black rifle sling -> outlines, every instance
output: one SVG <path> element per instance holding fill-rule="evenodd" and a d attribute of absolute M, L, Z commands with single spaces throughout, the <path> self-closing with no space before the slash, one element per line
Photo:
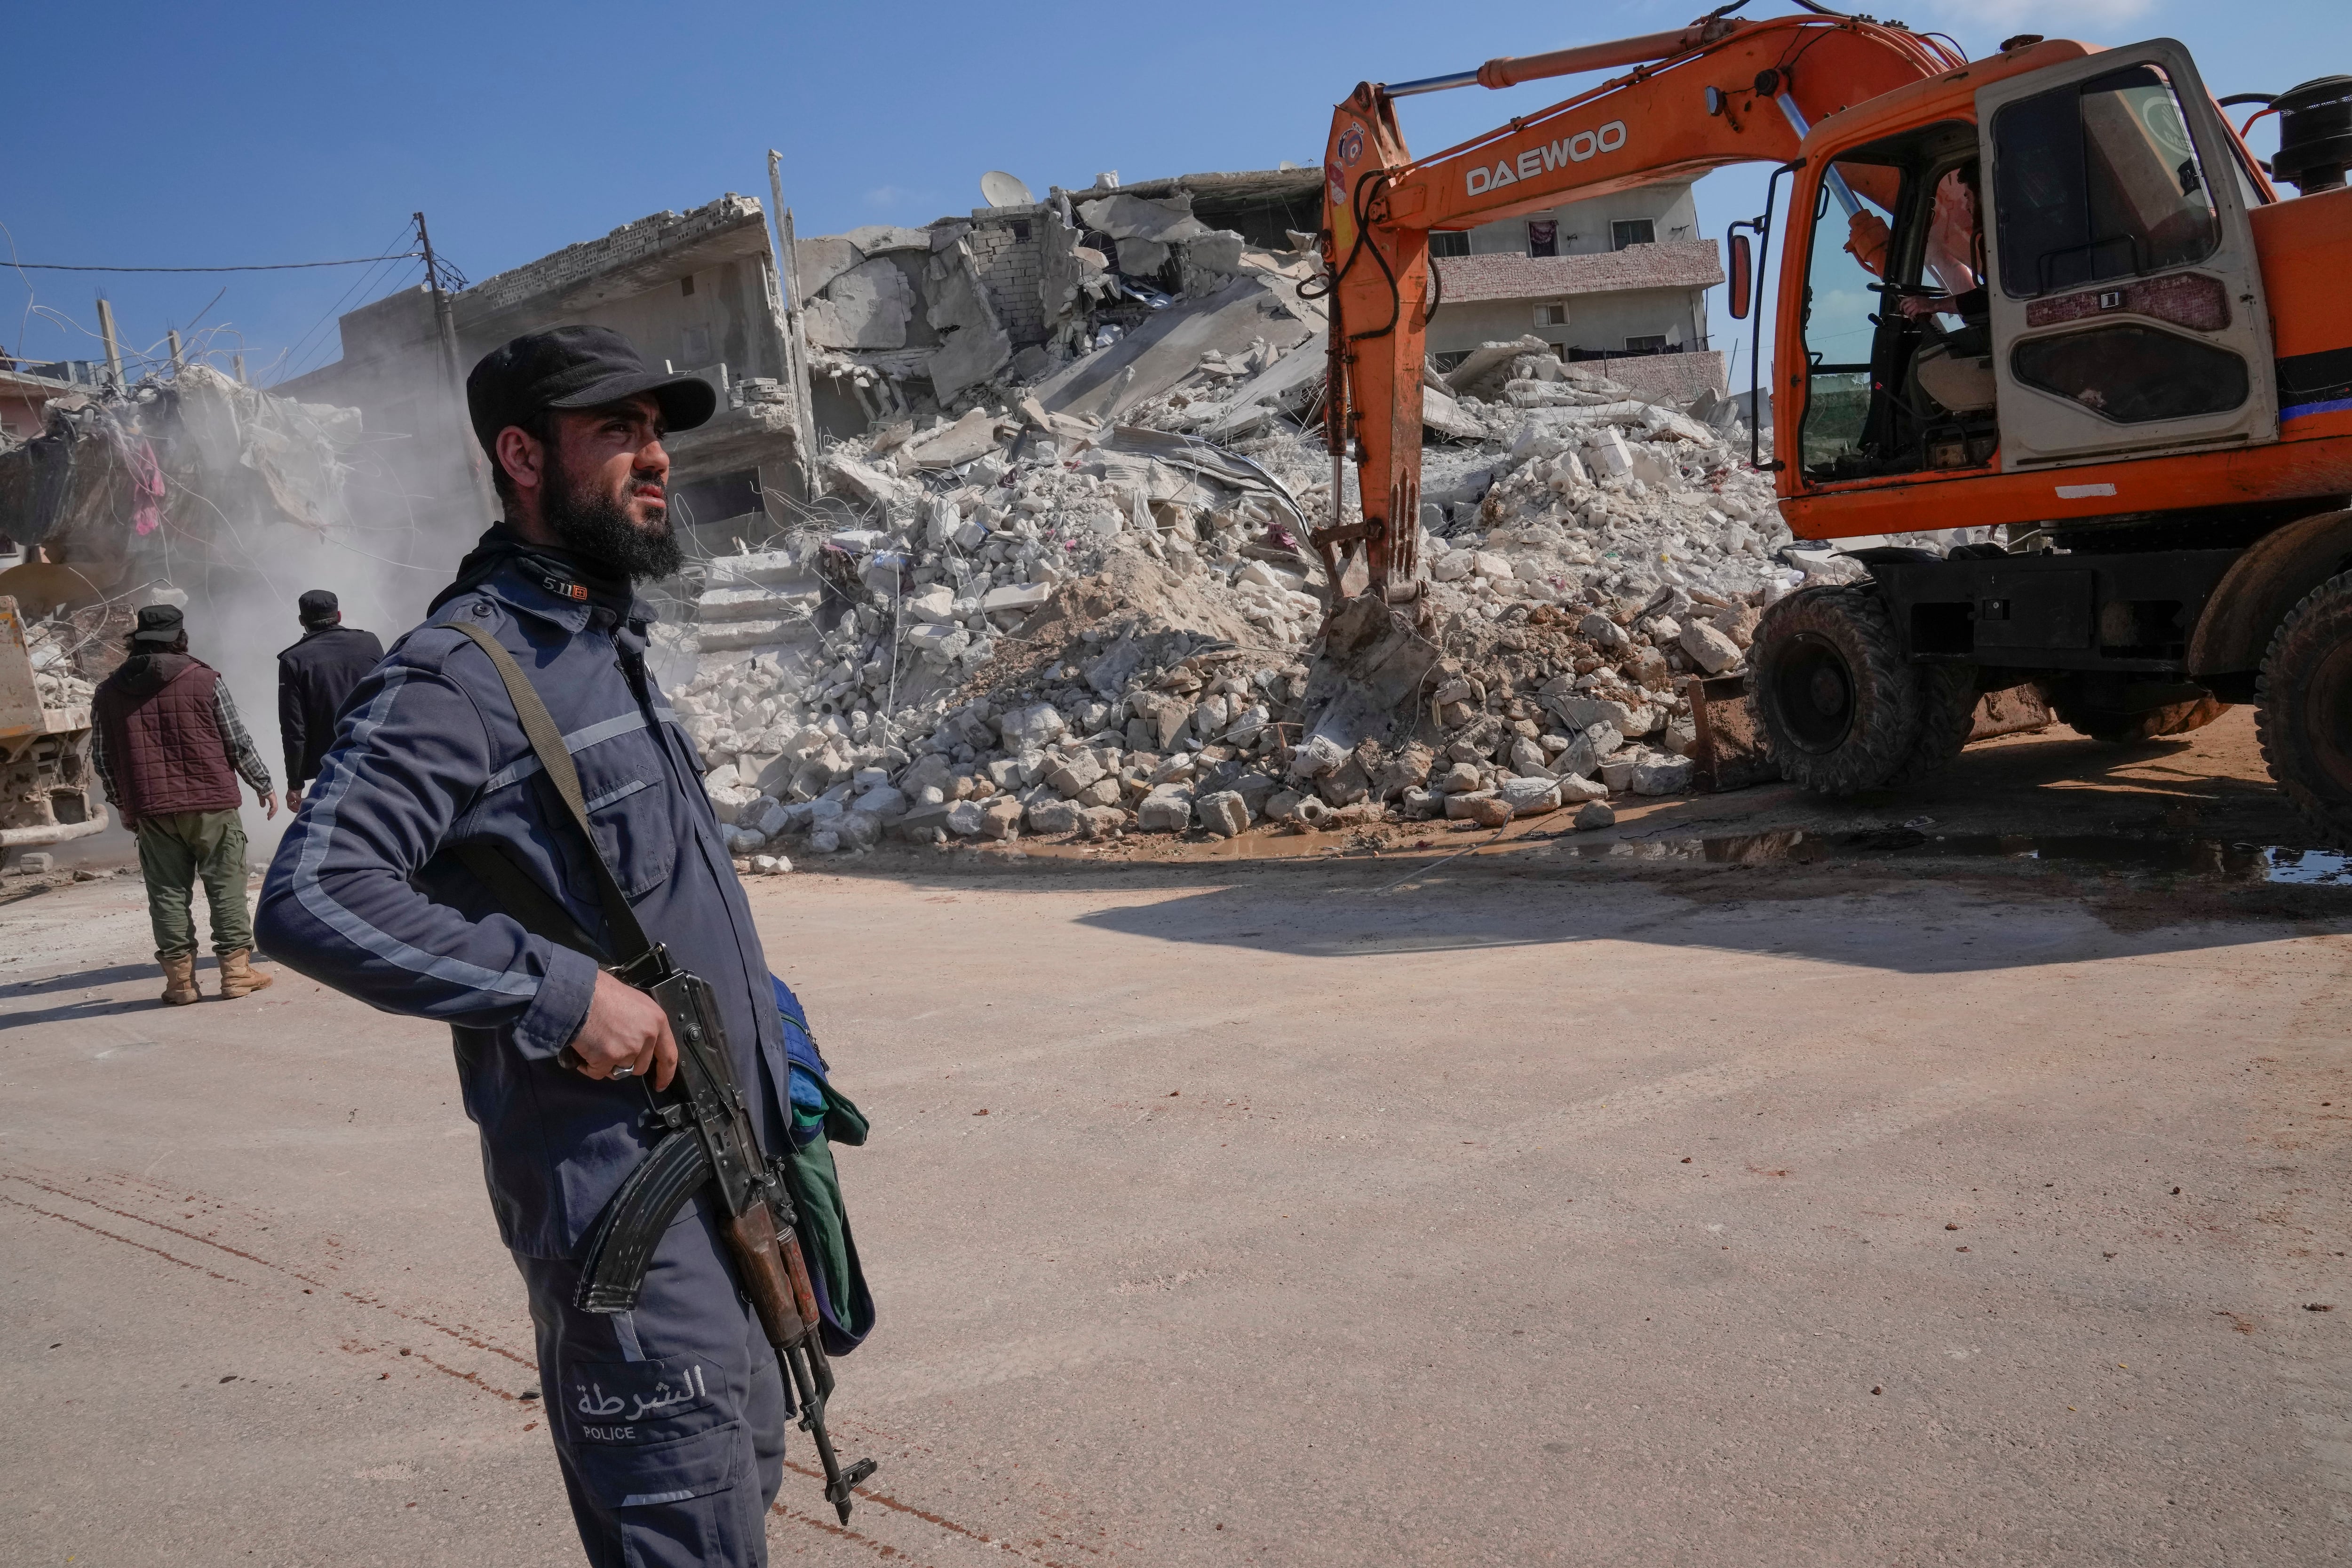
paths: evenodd
<path fill-rule="evenodd" d="M 503 647 L 480 626 L 461 620 L 451 625 L 478 645 L 492 661 L 505 687 L 535 756 L 566 806 L 583 840 L 597 885 L 614 949 L 621 963 L 631 963 L 650 950 L 651 944 L 598 846 L 592 828 L 576 769 L 557 726 L 524 670 Z"/>

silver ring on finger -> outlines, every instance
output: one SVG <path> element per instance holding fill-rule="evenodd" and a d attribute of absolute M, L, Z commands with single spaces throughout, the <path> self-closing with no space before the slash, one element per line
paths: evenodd
<path fill-rule="evenodd" d="M 624 1064 L 614 1068 L 608 1076 L 613 1079 L 623 1079 L 635 1076 L 636 1069 L 633 1065 Z"/>

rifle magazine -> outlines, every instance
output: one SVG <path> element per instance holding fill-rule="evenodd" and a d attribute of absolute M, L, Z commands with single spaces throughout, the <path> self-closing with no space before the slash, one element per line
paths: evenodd
<path fill-rule="evenodd" d="M 680 1209 L 714 1173 L 702 1140 L 691 1132 L 677 1132 L 662 1139 L 609 1201 L 591 1232 L 584 1258 L 577 1305 L 583 1310 L 610 1314 L 635 1310 L 654 1250 Z"/>

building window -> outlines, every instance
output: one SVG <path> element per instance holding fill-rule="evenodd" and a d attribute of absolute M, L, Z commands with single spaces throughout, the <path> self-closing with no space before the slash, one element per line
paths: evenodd
<path fill-rule="evenodd" d="M 1015 243 L 1025 244 L 1030 242 L 1032 236 L 1031 223 L 1026 220 L 1014 220 L 1010 226 L 1013 238 Z"/>
<path fill-rule="evenodd" d="M 1621 250 L 1635 245 L 1648 245 L 1655 243 L 1654 226 L 1653 219 L 1614 221 L 1612 225 L 1612 250 Z"/>
<path fill-rule="evenodd" d="M 1630 352 L 1643 353 L 1656 353 L 1665 351 L 1668 339 L 1663 334 L 1627 337 L 1625 341 L 1626 349 Z"/>
<path fill-rule="evenodd" d="M 1558 256 L 1558 235 L 1559 226 L 1557 220 L 1531 220 L 1527 224 L 1528 254 L 1532 258 L 1549 258 Z"/>
<path fill-rule="evenodd" d="M 1539 326 L 1556 326 L 1569 324 L 1569 308 L 1563 303 L 1554 302 L 1536 306 L 1536 324 Z"/>
<path fill-rule="evenodd" d="M 1461 231 L 1448 232 L 1432 232 L 1429 237 L 1429 255 L 1433 258 L 1460 258 L 1471 255 L 1469 233 Z"/>
<path fill-rule="evenodd" d="M 680 279 L 682 297 L 692 297 L 695 292 L 695 279 L 690 273 Z"/>

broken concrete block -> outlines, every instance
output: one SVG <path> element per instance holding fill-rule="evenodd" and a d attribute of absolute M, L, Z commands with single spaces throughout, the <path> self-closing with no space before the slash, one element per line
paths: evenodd
<path fill-rule="evenodd" d="M 1761 611 L 1753 605 L 1742 603 L 1727 605 L 1717 611 L 1712 618 L 1714 626 L 1742 650 L 1751 646 L 1756 629 L 1760 621 Z"/>
<path fill-rule="evenodd" d="M 1018 752 L 1044 745 L 1064 731 L 1066 725 L 1061 714 L 1051 703 L 1040 702 L 1010 710 L 998 719 L 997 723 L 1005 749 Z"/>
<path fill-rule="evenodd" d="M 919 493 L 918 488 L 856 459 L 837 449 L 827 454 L 822 467 L 828 488 L 856 500 L 894 509 L 912 509 Z"/>
<path fill-rule="evenodd" d="M 1114 805 L 1081 806 L 1078 811 L 1079 831 L 1088 838 L 1100 838 L 1120 830 L 1126 826 L 1127 813 Z"/>
<path fill-rule="evenodd" d="M 1454 550 L 1437 556 L 1430 563 L 1430 574 L 1433 581 L 1441 583 L 1457 582 L 1470 575 L 1476 552 L 1464 550 Z"/>
<path fill-rule="evenodd" d="M 1298 780 L 1309 780 L 1318 778 L 1339 768 L 1352 758 L 1352 753 L 1327 736 L 1315 735 L 1309 737 L 1297 750 L 1290 767 L 1290 777 Z"/>
<path fill-rule="evenodd" d="M 1076 796 L 1104 777 L 1104 768 L 1090 750 L 1080 749 L 1067 757 L 1049 764 L 1044 782 L 1066 798 Z"/>
<path fill-rule="evenodd" d="M 933 624 L 948 623 L 953 619 L 954 595 L 951 588 L 943 584 L 931 587 L 905 600 L 903 607 L 907 615 L 919 622 Z"/>
<path fill-rule="evenodd" d="M 1311 798 L 1294 789 L 1279 789 L 1269 796 L 1264 805 L 1264 815 L 1271 821 L 1289 821 L 1295 819 L 1302 804 L 1307 802 Z"/>
<path fill-rule="evenodd" d="M 1599 770 L 1601 782 L 1614 795 L 1630 792 L 1634 770 L 1643 759 L 1635 752 L 1628 752 L 1604 760 Z"/>
<path fill-rule="evenodd" d="M 1039 834 L 1058 834 L 1076 832 L 1080 826 L 1080 806 L 1070 800 L 1045 800 L 1034 803 L 1027 807 L 1027 825 L 1030 832 Z"/>
<path fill-rule="evenodd" d="M 1625 631 L 1610 617 L 1598 612 L 1591 612 L 1580 618 L 1578 627 L 1578 633 L 1603 653 L 1624 647 L 1631 640 Z"/>
<path fill-rule="evenodd" d="M 904 348 L 916 301 L 914 288 L 897 263 L 878 258 L 867 260 L 829 281 L 825 294 L 806 300 L 803 314 L 805 333 L 812 346 L 840 350 L 892 350 Z"/>
<path fill-rule="evenodd" d="M 1609 805 L 1596 800 L 1588 802 L 1580 807 L 1574 819 L 1574 826 L 1580 830 L 1591 830 L 1612 826 L 1616 820 L 1615 813 Z"/>
<path fill-rule="evenodd" d="M 1529 816 L 1545 814 L 1559 809 L 1562 798 L 1556 782 L 1550 779 L 1522 776 L 1505 780 L 1497 786 L 1496 796 L 1510 807 L 1515 816 Z"/>
<path fill-rule="evenodd" d="M 1139 826 L 1145 831 L 1182 832 L 1189 828 L 1192 819 L 1192 799 L 1189 791 L 1174 786 L 1163 786 L 1146 796 L 1138 808 Z"/>
<path fill-rule="evenodd" d="M 708 792 L 716 816 L 721 824 L 733 825 L 739 821 L 740 815 L 764 797 L 758 790 L 740 784 Z"/>
<path fill-rule="evenodd" d="M 1477 767 L 1468 761 L 1459 761 L 1429 779 L 1429 787 L 1438 794 L 1449 795 L 1475 791 L 1479 787 L 1480 776 Z"/>
<path fill-rule="evenodd" d="M 1635 708 L 1616 700 L 1573 694 L 1565 694 L 1543 698 L 1544 705 L 1573 730 L 1584 730 L 1596 723 L 1606 723 L 1626 735 L 1647 733 L 1655 724 L 1645 716 L 1637 723 Z"/>
<path fill-rule="evenodd" d="M 1572 804 L 1582 801 L 1605 799 L 1609 793 L 1605 785 L 1575 773 L 1565 773 L 1557 779 L 1556 785 L 1563 804 Z"/>
<path fill-rule="evenodd" d="M 1614 427 L 1604 427 L 1597 432 L 1581 455 L 1586 467 L 1596 478 L 1617 477 L 1632 477 L 1634 466 L 1633 455 L 1620 433 Z"/>
<path fill-rule="evenodd" d="M 970 837 L 978 836 L 982 830 L 983 819 L 981 803 L 966 800 L 958 802 L 949 807 L 945 826 L 949 832 L 960 837 Z"/>
<path fill-rule="evenodd" d="M 1473 552 L 1470 569 L 1473 574 L 1492 580 L 1507 581 L 1515 576 L 1514 568 L 1508 560 L 1498 554 L 1486 552 Z"/>
<path fill-rule="evenodd" d="M 1467 820 L 1486 827 L 1498 827 L 1512 820 L 1516 813 L 1514 806 L 1497 794 L 1481 792 L 1477 794 L 1450 796 L 1446 804 L 1446 815 L 1450 820 Z"/>
<path fill-rule="evenodd" d="M 1643 795 L 1663 795 L 1679 793 L 1688 788 L 1694 769 L 1694 763 L 1687 757 L 1666 757 L 1638 763 L 1632 771 L 1631 782 L 1633 793 Z"/>
<path fill-rule="evenodd" d="M 1245 830 L 1251 816 L 1244 798 L 1237 791 L 1224 790 L 1202 796 L 1194 805 L 1202 826 L 1221 837 L 1232 837 Z"/>
<path fill-rule="evenodd" d="M 945 340 L 942 347 L 929 357 L 929 368 L 937 399 L 945 404 L 969 387 L 997 374 L 1012 359 L 1012 342 L 994 309 L 968 243 L 959 239 L 951 247 L 934 253 L 925 270 L 929 297 L 927 321 Z"/>
<path fill-rule="evenodd" d="M 855 797 L 850 807 L 886 821 L 904 816 L 910 805 L 906 796 L 894 787 L 885 784 Z"/>
<path fill-rule="evenodd" d="M 1153 200 L 1124 194 L 1114 194 L 1079 204 L 1078 214 L 1087 227 L 1103 232 L 1114 239 L 1142 238 L 1167 244 L 1191 242 L 1215 233 L 1191 215 L 1191 195 L 1186 192 L 1171 199 Z"/>
<path fill-rule="evenodd" d="M 953 424 L 909 443 L 905 450 L 911 461 L 923 468 L 953 468 L 972 461 L 1000 446 L 997 417 L 985 408 L 976 406 Z"/>
<path fill-rule="evenodd" d="M 1523 736 L 1514 736 L 1510 745 L 1508 759 L 1514 772 L 1524 776 L 1540 775 L 1549 779 L 1550 772 L 1546 752 L 1538 742 Z"/>
<path fill-rule="evenodd" d="M 868 257 L 845 237 L 833 236 L 798 238 L 793 248 L 799 297 L 804 301 L 814 300 L 833 280 L 864 263 Z"/>
<path fill-rule="evenodd" d="M 761 854 L 751 857 L 751 870 L 755 875 L 771 876 L 788 874 L 793 869 L 789 858 L 782 855 Z"/>
<path fill-rule="evenodd" d="M 1009 839 L 1017 833 L 1024 813 L 1024 805 L 1019 800 L 999 795 L 988 801 L 982 807 L 982 836 L 996 839 Z"/>
<path fill-rule="evenodd" d="M 1671 716 L 1660 735 L 1659 743 L 1663 749 L 1675 756 L 1689 756 L 1696 744 L 1696 721 L 1690 714 Z"/>
<path fill-rule="evenodd" d="M 1721 674 L 1738 665 L 1742 656 L 1739 645 L 1723 631 L 1708 622 L 1694 620 L 1683 627 L 1678 640 L 1685 652 L 1709 675 Z"/>
<path fill-rule="evenodd" d="M 985 614 L 1024 613 L 1041 606 L 1050 600 L 1053 592 L 1051 584 L 1032 583 L 1020 584 L 1010 584 L 992 589 L 982 597 L 982 609 Z"/>

